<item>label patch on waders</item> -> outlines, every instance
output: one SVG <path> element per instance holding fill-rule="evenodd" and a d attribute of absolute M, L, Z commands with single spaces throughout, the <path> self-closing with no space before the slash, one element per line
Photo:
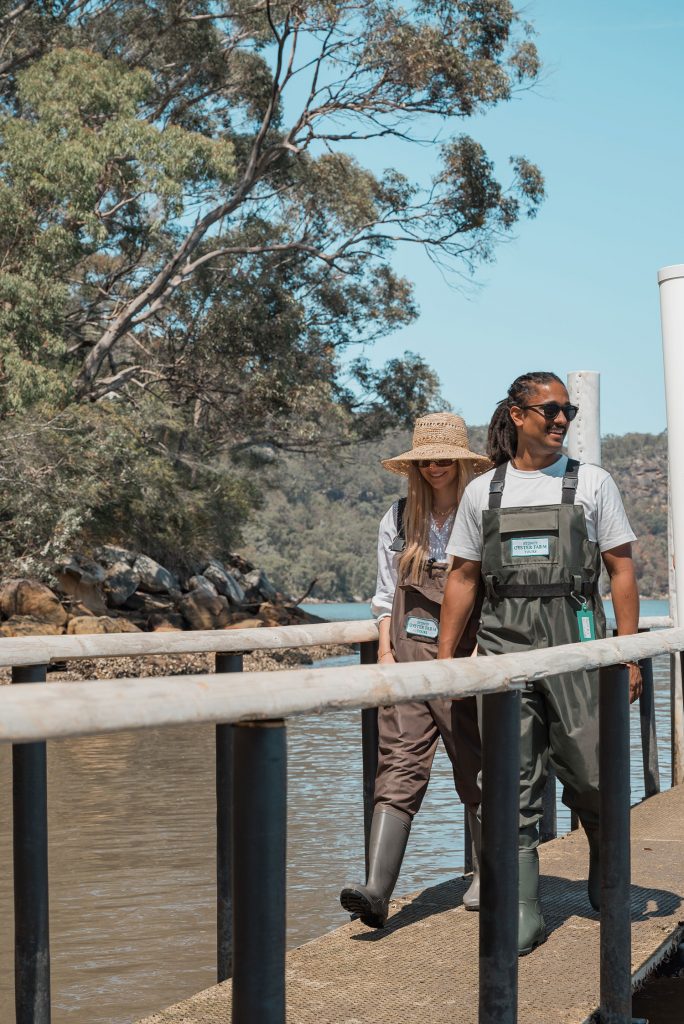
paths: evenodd
<path fill-rule="evenodd" d="M 510 542 L 510 549 L 511 557 L 523 557 L 548 556 L 550 552 L 549 537 L 524 537 L 522 538 L 512 538 Z"/>
<path fill-rule="evenodd" d="M 416 616 L 408 616 L 405 625 L 405 631 L 407 635 L 431 640 L 437 639 L 439 632 L 439 624 L 437 620 L 430 618 L 424 618 Z"/>

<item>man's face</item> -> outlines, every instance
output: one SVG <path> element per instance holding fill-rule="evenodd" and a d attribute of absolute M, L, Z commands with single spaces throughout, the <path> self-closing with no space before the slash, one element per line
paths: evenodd
<path fill-rule="evenodd" d="M 523 406 L 513 406 L 510 411 L 511 418 L 518 432 L 518 445 L 523 441 L 528 451 L 540 454 L 549 454 L 562 449 L 569 424 L 564 413 L 560 411 L 550 420 L 544 414 L 544 410 L 537 407 L 553 401 L 563 406 L 569 402 L 568 392 L 564 386 L 556 381 L 551 383 L 535 385 L 534 389 L 526 399 Z"/>

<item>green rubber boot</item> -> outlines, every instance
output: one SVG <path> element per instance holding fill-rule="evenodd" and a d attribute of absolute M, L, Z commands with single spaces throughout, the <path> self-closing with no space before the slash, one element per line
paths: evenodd
<path fill-rule="evenodd" d="M 480 901 L 480 875 L 479 871 L 480 865 L 481 841 L 481 825 L 476 812 L 468 808 L 467 814 L 472 842 L 472 852 L 473 874 L 471 884 L 464 894 L 463 899 L 463 906 L 470 911 L 479 911 Z"/>
<path fill-rule="evenodd" d="M 411 826 L 411 816 L 393 808 L 378 805 L 374 812 L 371 828 L 369 847 L 369 871 L 367 883 L 347 886 L 340 892 L 340 903 L 345 910 L 359 917 L 363 923 L 372 928 L 383 928 L 387 919 L 389 902 L 399 874 Z"/>
<path fill-rule="evenodd" d="M 588 895 L 591 906 L 596 912 L 600 911 L 601 882 L 600 871 L 600 858 L 599 827 L 598 822 L 589 822 L 582 820 L 582 826 L 586 834 L 589 845 Z"/>
<path fill-rule="evenodd" d="M 519 912 L 518 935 L 518 953 L 520 957 L 528 954 L 546 940 L 546 929 L 538 897 L 539 879 L 539 861 L 537 847 L 519 849 Z"/>

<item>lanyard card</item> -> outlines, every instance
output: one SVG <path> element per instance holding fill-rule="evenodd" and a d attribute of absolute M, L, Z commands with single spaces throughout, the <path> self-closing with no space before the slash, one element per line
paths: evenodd
<path fill-rule="evenodd" d="M 595 624 L 593 611 L 586 609 L 581 609 L 576 612 L 579 632 L 579 640 L 583 642 L 590 641 L 595 639 Z"/>

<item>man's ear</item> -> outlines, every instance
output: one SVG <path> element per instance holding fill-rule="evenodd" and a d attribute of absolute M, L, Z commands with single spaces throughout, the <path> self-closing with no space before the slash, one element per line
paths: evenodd
<path fill-rule="evenodd" d="M 524 411 L 521 407 L 514 405 L 509 408 L 509 414 L 512 421 L 515 426 L 518 427 L 522 426 L 524 419 Z"/>

